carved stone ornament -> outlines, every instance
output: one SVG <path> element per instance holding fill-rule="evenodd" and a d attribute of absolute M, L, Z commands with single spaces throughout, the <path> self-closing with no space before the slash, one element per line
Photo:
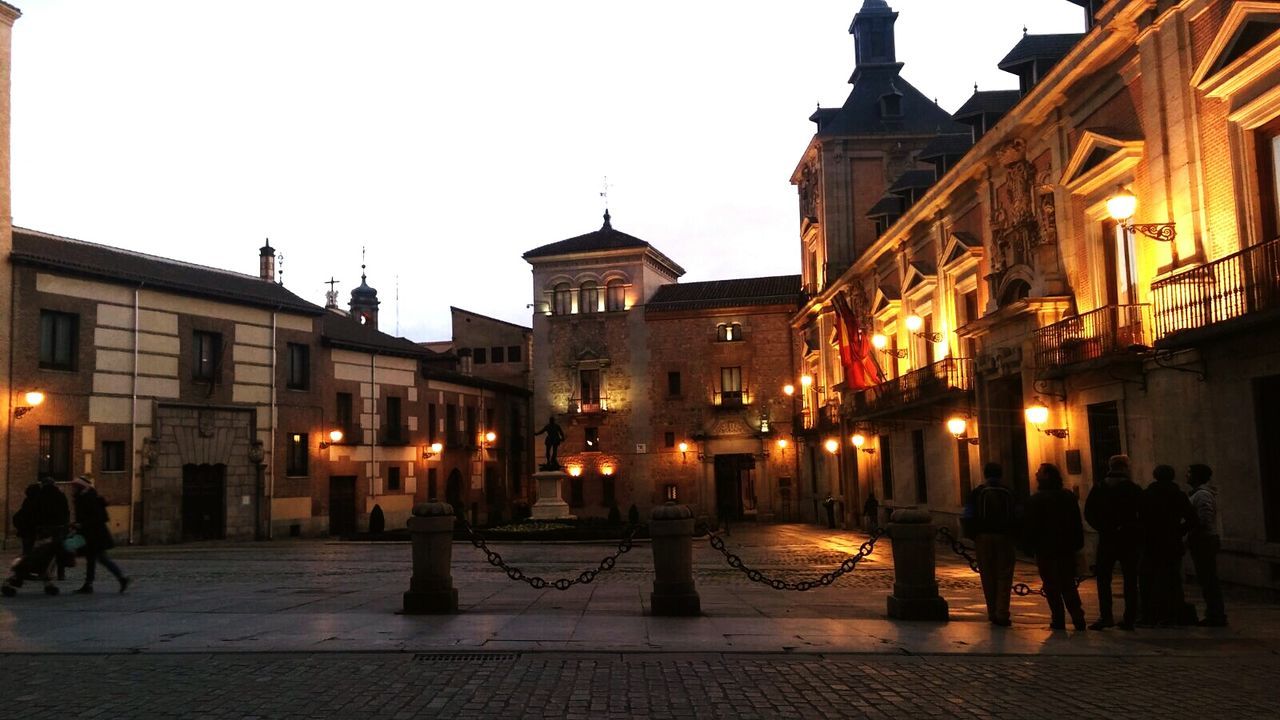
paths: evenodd
<path fill-rule="evenodd" d="M 1016 138 L 999 146 L 994 150 L 998 165 L 1004 169 L 1004 181 L 993 195 L 991 264 L 993 287 L 1001 287 L 1006 275 L 1017 267 L 1023 275 L 1033 271 L 1036 264 L 1035 248 L 1041 245 L 1057 243 L 1056 208 L 1054 192 L 1047 173 L 1037 175 L 1035 166 L 1027 160 L 1025 142 Z"/>
<path fill-rule="evenodd" d="M 140 463 L 143 470 L 150 469 L 154 464 L 158 456 L 158 451 L 156 447 L 154 438 L 147 436 L 142 438 L 142 446 L 140 456 Z"/>
<path fill-rule="evenodd" d="M 265 450 L 263 442 L 259 440 L 256 440 L 251 443 L 248 454 L 248 457 L 251 463 L 256 464 L 261 464 L 265 458 Z"/>

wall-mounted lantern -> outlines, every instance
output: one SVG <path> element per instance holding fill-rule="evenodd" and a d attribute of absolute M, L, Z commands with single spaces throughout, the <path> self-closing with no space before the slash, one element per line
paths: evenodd
<path fill-rule="evenodd" d="M 38 390 L 32 390 L 25 393 L 23 397 L 26 404 L 25 406 L 17 406 L 14 411 L 14 416 L 15 420 L 19 419 L 35 408 L 43 403 L 45 399 L 45 394 Z"/>

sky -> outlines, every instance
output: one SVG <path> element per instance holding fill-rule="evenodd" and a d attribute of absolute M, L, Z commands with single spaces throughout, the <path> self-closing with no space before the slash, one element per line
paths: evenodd
<path fill-rule="evenodd" d="M 266 237 L 282 254 L 283 284 L 305 299 L 323 305 L 326 279 L 337 278 L 343 306 L 359 279 L 362 250 L 382 303 L 380 329 L 420 341 L 450 339 L 450 305 L 529 325 L 533 290 L 524 251 L 600 228 L 606 176 L 613 227 L 650 242 L 689 271 L 683 282 L 799 273 L 798 210 L 790 176 L 813 133 L 812 109 L 842 105 L 855 58 L 849 23 L 863 0 L 364 0 L 265 0 L 234 4 L 173 0 L 12 0 L 24 11 L 13 32 L 12 179 L 14 225 L 256 275 L 259 249 Z M 889 0 L 899 16 L 896 48 L 907 80 L 952 112 L 980 88 L 1017 88 L 1016 78 L 995 68 L 1023 33 L 1082 32 L 1083 10 L 1067 0 Z"/>

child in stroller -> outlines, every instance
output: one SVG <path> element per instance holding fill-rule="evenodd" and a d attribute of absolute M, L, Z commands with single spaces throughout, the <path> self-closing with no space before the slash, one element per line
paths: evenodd
<path fill-rule="evenodd" d="M 50 536 L 36 542 L 31 552 L 15 560 L 10 567 L 10 575 L 0 587 L 0 592 L 6 597 L 13 597 L 28 579 L 35 579 L 44 582 L 44 592 L 48 595 L 58 595 L 59 587 L 54 583 L 59 557 L 63 558 L 63 565 L 74 565 L 74 556 L 65 546 L 65 533 L 54 533 Z M 72 536 L 72 541 L 80 536 Z"/>

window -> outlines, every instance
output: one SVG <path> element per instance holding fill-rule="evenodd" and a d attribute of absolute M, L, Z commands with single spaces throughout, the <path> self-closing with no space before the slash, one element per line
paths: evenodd
<path fill-rule="evenodd" d="M 338 428 L 344 432 L 344 439 L 348 442 L 356 442 L 355 432 L 356 428 L 353 413 L 353 397 L 351 393 L 336 393 L 335 420 Z"/>
<path fill-rule="evenodd" d="M 674 484 L 666 484 L 664 487 L 664 500 L 673 502 L 678 500 L 677 486 Z"/>
<path fill-rule="evenodd" d="M 739 406 L 744 404 L 744 398 L 741 367 L 721 367 L 721 387 L 720 404 L 727 406 Z"/>
<path fill-rule="evenodd" d="M 438 471 L 435 467 L 427 469 L 427 477 L 428 489 L 427 497 L 429 501 L 434 501 L 439 498 L 438 491 Z"/>
<path fill-rule="evenodd" d="M 1262 234 L 1260 240 L 1264 242 L 1280 238 L 1280 117 L 1259 129 L 1256 134 L 1259 191 L 1261 192 Z"/>
<path fill-rule="evenodd" d="M 912 434 L 913 456 L 916 490 L 916 502 L 925 505 L 928 501 L 928 484 L 925 466 L 925 443 L 923 430 L 914 430 Z"/>
<path fill-rule="evenodd" d="M 193 363 L 193 380 L 214 383 L 218 382 L 220 378 L 221 342 L 221 334 L 211 332 L 195 331 L 193 337 L 194 352 Z"/>
<path fill-rule="evenodd" d="M 600 371 L 597 369 L 583 369 L 579 371 L 579 388 L 580 394 L 579 398 L 582 405 L 587 406 L 599 406 L 600 402 Z"/>
<path fill-rule="evenodd" d="M 309 358 L 309 346 L 295 343 L 288 343 L 287 347 L 288 357 L 288 367 L 287 388 L 292 389 L 304 390 L 309 388 L 310 367 Z"/>
<path fill-rule="evenodd" d="M 387 467 L 387 491 L 399 491 L 401 488 L 401 468 L 395 466 Z"/>
<path fill-rule="evenodd" d="M 521 346 L 517 345 L 515 346 L 507 346 L 507 361 L 512 363 L 521 362 Z"/>
<path fill-rule="evenodd" d="M 671 397 L 677 397 L 682 394 L 681 373 L 677 371 L 669 371 L 667 375 L 667 394 Z"/>
<path fill-rule="evenodd" d="M 104 441 L 102 444 L 102 452 L 99 467 L 101 472 L 121 472 L 126 470 L 125 461 L 125 441 Z"/>
<path fill-rule="evenodd" d="M 385 400 L 386 421 L 385 434 L 387 443 L 402 443 L 407 442 L 407 431 L 403 424 L 402 405 L 402 398 L 395 396 L 388 396 Z"/>
<path fill-rule="evenodd" d="M 669 448 L 676 448 L 676 433 L 669 431 L 664 433 L 664 447 Z"/>
<path fill-rule="evenodd" d="M 490 349 L 491 362 L 496 364 L 505 362 L 504 353 L 504 347 L 500 346 L 491 347 Z"/>
<path fill-rule="evenodd" d="M 569 503 L 572 507 L 579 508 L 584 505 L 583 482 L 583 478 L 580 476 L 570 478 L 570 499 Z"/>
<path fill-rule="evenodd" d="M 958 323 L 963 326 L 979 319 L 978 298 L 977 289 L 962 293 L 958 303 L 959 316 Z M 972 359 L 977 357 L 976 340 L 971 336 L 963 339 L 964 357 Z"/>
<path fill-rule="evenodd" d="M 76 366 L 78 315 L 46 310 L 42 310 L 40 316 L 40 344 L 39 367 L 46 369 L 65 370 L 74 370 Z"/>
<path fill-rule="evenodd" d="M 288 436 L 286 452 L 286 476 L 302 477 L 308 475 L 309 448 L 308 443 L 308 433 L 293 433 Z"/>
<path fill-rule="evenodd" d="M 600 292 L 597 283 L 590 281 L 582 283 L 580 290 L 579 307 L 579 313 L 596 313 L 599 309 L 599 304 Z"/>
<path fill-rule="evenodd" d="M 487 348 L 475 348 L 472 350 L 473 362 L 477 365 L 482 365 L 487 363 Z"/>
<path fill-rule="evenodd" d="M 586 452 L 599 452 L 600 448 L 599 431 L 597 427 L 586 427 L 584 430 L 584 447 Z"/>
<path fill-rule="evenodd" d="M 613 507 L 616 503 L 616 484 L 614 476 L 604 476 L 602 480 L 602 486 L 603 506 L 608 507 Z"/>
<path fill-rule="evenodd" d="M 572 307 L 571 286 L 567 283 L 560 283 L 554 287 L 553 294 L 553 313 L 556 315 L 567 315 L 571 313 Z"/>
<path fill-rule="evenodd" d="M 446 441 L 448 446 L 452 448 L 460 447 L 462 445 L 460 435 L 458 431 L 458 417 L 457 406 L 453 404 L 446 404 Z"/>
<path fill-rule="evenodd" d="M 474 444 L 478 439 L 478 428 L 477 407 L 468 405 L 465 409 L 465 430 L 468 444 Z"/>
<path fill-rule="evenodd" d="M 438 418 L 437 404 L 431 403 L 428 407 L 427 438 L 428 445 L 436 441 Z"/>
<path fill-rule="evenodd" d="M 881 435 L 879 438 L 879 452 L 881 468 L 882 492 L 882 500 L 892 500 L 894 497 L 894 482 L 892 470 L 892 449 L 889 436 Z"/>
<path fill-rule="evenodd" d="M 41 477 L 47 476 L 58 482 L 69 482 L 71 478 L 71 462 L 72 428 L 65 426 L 40 426 L 39 433 L 39 473 Z"/>
<path fill-rule="evenodd" d="M 743 335 L 741 325 L 737 323 L 731 323 L 727 324 L 721 324 L 717 326 L 717 340 L 723 342 L 734 342 L 743 340 Z"/>
<path fill-rule="evenodd" d="M 612 312 L 622 311 L 626 309 L 626 305 L 625 286 L 622 280 L 614 279 L 608 282 L 606 286 L 606 307 L 607 311 Z"/>

